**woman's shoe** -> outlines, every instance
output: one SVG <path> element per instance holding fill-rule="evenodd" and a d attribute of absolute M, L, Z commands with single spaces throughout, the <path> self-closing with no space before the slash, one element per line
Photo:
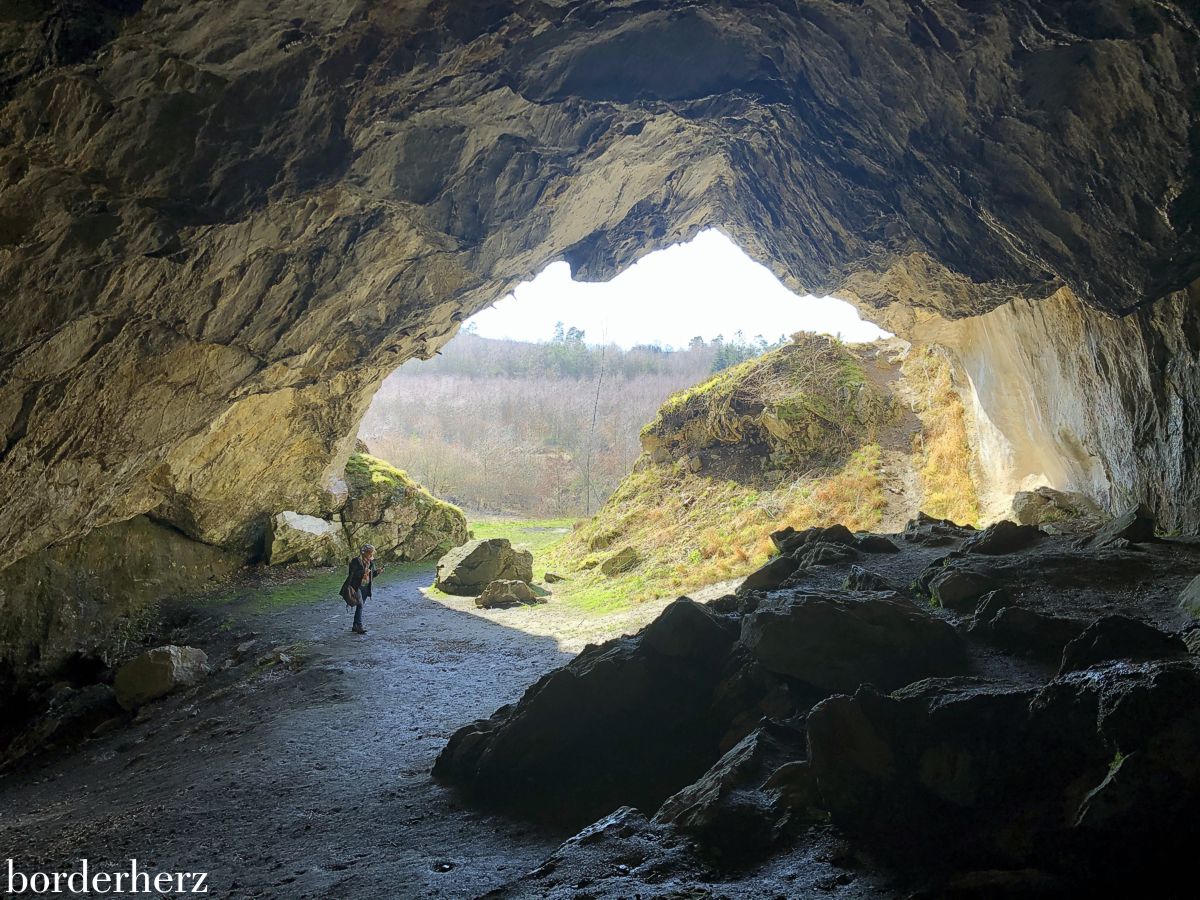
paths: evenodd
<path fill-rule="evenodd" d="M 351 632 L 358 634 L 366 634 L 367 632 L 365 628 L 359 627 L 353 627 Z"/>

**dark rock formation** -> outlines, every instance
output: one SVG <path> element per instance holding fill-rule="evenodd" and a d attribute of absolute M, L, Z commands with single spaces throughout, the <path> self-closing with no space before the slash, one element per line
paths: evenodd
<path fill-rule="evenodd" d="M 710 713 L 714 692 L 724 672 L 736 632 L 697 603 L 680 598 L 637 637 L 619 639 L 584 651 L 574 661 L 534 683 L 516 706 L 503 707 L 490 718 L 457 731 L 438 758 L 433 775 L 464 787 L 474 799 L 579 825 L 626 802 L 650 809 L 704 772 L 719 755 L 718 742 L 729 723 Z"/>
<path fill-rule="evenodd" d="M 931 547 L 944 546 L 963 540 L 975 534 L 975 529 L 969 526 L 961 526 L 949 520 L 934 518 L 920 512 L 917 517 L 907 523 L 903 535 L 904 540 L 914 544 Z"/>
<path fill-rule="evenodd" d="M 1003 520 L 988 527 L 978 534 L 973 536 L 964 542 L 961 548 L 964 552 L 991 555 L 1003 555 L 1022 549 L 1038 541 L 1044 535 L 1038 528 L 1028 525 L 1019 525 L 1009 520 Z"/>
<path fill-rule="evenodd" d="M 966 655 L 960 639 L 951 627 L 910 603 L 876 594 L 859 595 L 806 591 L 776 596 L 743 619 L 740 641 L 764 668 L 827 691 L 850 691 L 867 681 L 887 691 L 925 676 L 959 674 L 966 667 Z"/>
<path fill-rule="evenodd" d="M 867 689 L 821 702 L 807 718 L 811 763 L 833 819 L 883 852 L 910 865 L 918 858 L 938 868 L 1047 868 L 1092 884 L 1128 885 L 1142 874 L 1149 859 L 1166 859 L 1181 840 L 1175 830 L 1195 807 L 1200 780 L 1190 755 L 1200 749 L 1200 720 L 1188 698 L 1200 698 L 1200 669 L 1182 661 L 1094 669 L 1060 678 L 1036 693 L 972 679 L 922 682 L 886 698 Z"/>
<path fill-rule="evenodd" d="M 1065 647 L 1062 654 L 1060 674 L 1085 669 L 1098 664 L 1116 660 L 1139 662 L 1154 660 L 1188 653 L 1188 647 L 1178 635 L 1168 634 L 1143 622 L 1120 615 L 1110 615 L 1094 621 Z"/>
<path fill-rule="evenodd" d="M 781 587 L 794 572 L 800 567 L 798 561 L 790 555 L 780 555 L 770 560 L 754 572 L 747 576 L 739 587 L 739 591 L 746 592 L 758 590 L 763 591 L 770 591 Z"/>

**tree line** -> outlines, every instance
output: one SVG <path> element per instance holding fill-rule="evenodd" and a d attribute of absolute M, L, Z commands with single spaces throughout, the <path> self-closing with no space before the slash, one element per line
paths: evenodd
<path fill-rule="evenodd" d="M 647 345 L 626 350 L 614 345 L 588 345 L 583 331 L 558 324 L 548 342 L 534 343 L 482 338 L 468 332 L 459 335 L 431 360 L 407 362 L 383 382 L 359 430 L 373 453 L 401 467 L 438 496 L 475 511 L 563 517 L 585 515 L 596 510 L 630 470 L 640 451 L 638 434 L 669 394 L 705 379 L 711 373 L 777 346 L 758 337 L 748 341 L 739 332 L 731 340 L 694 338 L 684 350 Z"/>

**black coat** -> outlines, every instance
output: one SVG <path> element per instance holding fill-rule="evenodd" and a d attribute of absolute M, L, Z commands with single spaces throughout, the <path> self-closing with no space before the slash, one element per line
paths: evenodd
<path fill-rule="evenodd" d="M 361 599 L 363 580 L 368 571 L 368 567 L 359 555 L 350 560 L 348 576 L 341 588 L 339 593 L 348 604 L 355 605 L 355 597 L 351 597 L 351 589 Z M 372 582 L 379 571 L 373 559 L 369 565 L 369 570 Z M 370 581 L 367 587 L 368 596 L 370 593 Z"/>

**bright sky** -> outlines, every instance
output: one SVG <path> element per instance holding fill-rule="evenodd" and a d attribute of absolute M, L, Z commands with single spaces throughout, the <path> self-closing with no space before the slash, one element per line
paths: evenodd
<path fill-rule="evenodd" d="M 709 341 L 718 334 L 730 339 L 739 328 L 749 340 L 760 334 L 770 341 L 800 330 L 837 335 L 849 342 L 868 342 L 888 334 L 860 319 L 854 307 L 833 297 L 799 296 L 790 292 L 763 266 L 754 261 L 726 236 L 715 230 L 705 230 L 689 243 L 676 245 L 648 255 L 606 283 L 574 282 L 567 262 L 556 262 L 471 319 L 481 337 L 537 341 L 550 340 L 556 321 L 585 330 L 587 343 L 613 342 L 625 348 L 640 344 L 659 344 L 682 348 L 697 334 Z"/>

